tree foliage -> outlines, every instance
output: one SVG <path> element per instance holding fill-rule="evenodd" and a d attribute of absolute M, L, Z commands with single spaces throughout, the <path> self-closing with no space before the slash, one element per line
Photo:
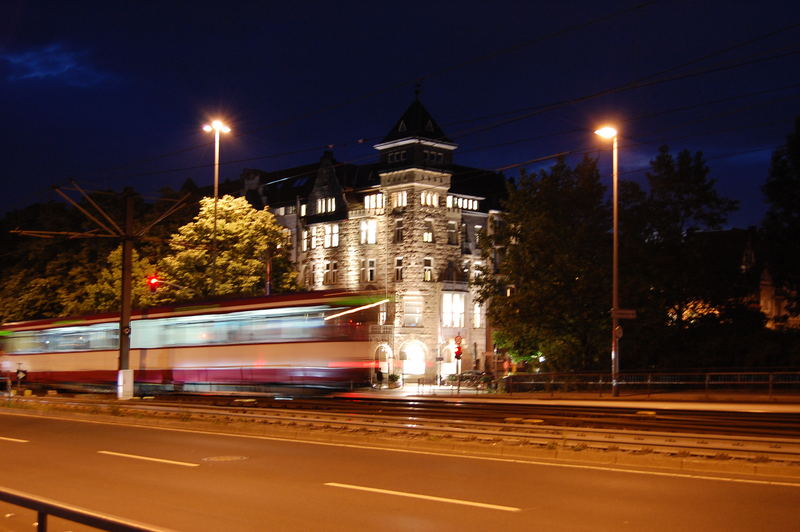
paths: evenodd
<path fill-rule="evenodd" d="M 95 282 L 85 285 L 82 297 L 62 297 L 63 310 L 66 315 L 76 315 L 97 312 L 104 312 L 119 311 L 121 304 L 120 299 L 122 279 L 122 246 L 120 245 L 109 254 L 104 267 L 100 269 Z M 139 253 L 133 249 L 132 268 L 132 308 L 142 308 L 151 306 L 156 303 L 156 298 L 146 285 L 146 278 L 154 272 L 154 265 L 146 258 L 140 258 Z"/>
<path fill-rule="evenodd" d="M 496 330 L 495 340 L 499 348 L 505 348 L 515 359 L 532 361 L 551 369 L 591 369 L 597 367 L 606 343 L 609 303 L 610 221 L 609 208 L 605 201 L 605 188 L 600 182 L 595 160 L 586 157 L 573 169 L 562 158 L 551 168 L 532 175 L 522 175 L 517 184 L 510 185 L 504 215 L 504 224 L 482 241 L 488 264 L 492 251 L 499 249 L 504 253 L 497 272 L 487 267 L 476 281 L 481 300 L 489 301 L 488 314 Z"/>
<path fill-rule="evenodd" d="M 296 289 L 296 277 L 286 256 L 286 239 L 283 228 L 277 224 L 272 214 L 265 209 L 259 211 L 251 207 L 247 200 L 226 195 L 217 201 L 215 232 L 214 198 L 203 198 L 200 202 L 200 210 L 194 220 L 180 227 L 169 241 L 170 253 L 158 262 L 159 275 L 164 279 L 164 288 L 159 290 L 159 299 L 163 301 L 187 300 L 207 297 L 213 295 L 248 295 L 263 294 L 265 290 L 267 263 L 272 262 L 272 286 L 277 291 L 288 291 Z"/>

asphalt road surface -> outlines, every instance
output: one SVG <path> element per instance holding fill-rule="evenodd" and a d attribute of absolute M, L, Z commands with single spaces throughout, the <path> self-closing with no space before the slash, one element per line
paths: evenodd
<path fill-rule="evenodd" d="M 51 419 L 0 413 L 0 485 L 94 510 L 166 528 L 189 531 L 320 530 L 330 531 L 364 529 L 430 531 L 454 530 L 630 531 L 800 531 L 800 482 L 778 482 L 660 472 L 630 471 L 600 466 L 560 465 L 373 449 L 354 445 L 325 445 L 273 439 Z M 7 517 L 0 513 L 0 531 L 23 517 L 22 511 Z M 50 530 L 79 530 L 52 526 Z"/>

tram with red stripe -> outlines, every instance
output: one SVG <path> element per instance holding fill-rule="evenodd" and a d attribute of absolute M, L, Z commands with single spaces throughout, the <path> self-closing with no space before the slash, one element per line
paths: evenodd
<path fill-rule="evenodd" d="M 334 390 L 368 386 L 375 366 L 375 346 L 370 339 L 371 326 L 377 324 L 379 315 L 385 318 L 388 301 L 384 294 L 372 292 L 319 291 L 306 293 L 261 297 L 166 308 L 154 308 L 134 312 L 131 318 L 131 343 L 128 366 L 134 370 L 134 387 L 137 394 L 176 391 L 206 393 L 229 392 L 263 392 L 296 387 Z M 119 314 L 106 314 L 70 319 L 55 319 L 10 323 L 0 327 L 0 371 L 15 382 L 19 371 L 26 386 L 66 390 L 114 391 L 119 361 Z"/>

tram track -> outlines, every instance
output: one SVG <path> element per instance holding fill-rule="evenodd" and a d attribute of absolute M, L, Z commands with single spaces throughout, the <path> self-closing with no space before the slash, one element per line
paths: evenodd
<path fill-rule="evenodd" d="M 534 419 L 543 424 L 562 427 L 699 433 L 735 436 L 790 437 L 800 438 L 800 414 L 766 412 L 720 411 L 701 411 L 685 409 L 674 409 L 586 406 L 544 405 L 464 402 L 417 399 L 400 400 L 388 399 L 295 398 L 290 401 L 267 398 L 242 398 L 190 396 L 167 399 L 169 404 L 203 404 L 232 407 L 247 401 L 251 408 L 280 409 L 298 411 L 305 410 L 349 414 L 377 414 L 419 421 L 449 419 L 480 422 L 501 423 Z"/>
<path fill-rule="evenodd" d="M 12 401 L 19 406 L 71 408 L 79 411 L 117 416 L 171 418 L 183 421 L 215 421 L 224 425 L 246 424 L 263 426 L 278 430 L 289 429 L 299 433 L 306 430 L 348 435 L 357 439 L 385 438 L 398 440 L 420 438 L 433 439 L 445 444 L 471 444 L 479 453 L 493 446 L 560 451 L 615 452 L 669 456 L 780 463 L 800 467 L 800 437 L 782 434 L 761 435 L 745 434 L 725 434 L 689 431 L 684 424 L 682 431 L 654 430 L 652 425 L 645 429 L 638 427 L 597 427 L 553 424 L 543 416 L 532 418 L 530 409 L 508 408 L 497 414 L 503 419 L 487 421 L 479 418 L 487 414 L 479 413 L 470 419 L 456 418 L 453 412 L 430 405 L 424 416 L 419 404 L 414 405 L 416 415 L 411 415 L 396 402 L 381 402 L 367 409 L 364 404 L 354 408 L 352 403 L 326 402 L 327 409 L 308 407 L 317 400 L 309 400 L 302 404 L 291 401 L 266 401 L 262 398 L 231 399 L 229 404 L 219 406 L 219 397 L 209 401 L 170 401 L 156 400 L 125 402 L 61 398 L 18 398 Z M 593 418 L 601 415 L 597 408 L 591 408 Z M 508 415 L 520 413 L 530 414 L 523 417 Z"/>

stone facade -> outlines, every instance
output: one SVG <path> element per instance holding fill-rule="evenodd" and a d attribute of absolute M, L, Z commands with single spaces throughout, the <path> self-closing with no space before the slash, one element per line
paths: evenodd
<path fill-rule="evenodd" d="M 292 234 L 294 259 L 303 285 L 310 290 L 335 288 L 384 290 L 393 302 L 386 307 L 385 322 L 375 327 L 375 354 L 385 373 L 402 375 L 410 383 L 424 378 L 428 383 L 441 376 L 474 368 L 483 369 L 492 341 L 488 340 L 484 308 L 476 305 L 469 280 L 481 260 L 477 239 L 487 224 L 491 202 L 479 188 L 502 189 L 502 176 L 481 170 L 454 166 L 451 154 L 458 147 L 447 138 L 419 101 L 415 101 L 382 142 L 376 145 L 380 163 L 358 167 L 336 163 L 332 153 L 326 151 L 318 165 L 269 173 L 251 170 L 243 175 L 248 198 L 255 189 L 277 218 Z M 460 336 L 463 356 L 459 367 L 454 357 L 455 341 Z M 467 186 L 458 186 L 459 177 L 468 173 Z"/>

